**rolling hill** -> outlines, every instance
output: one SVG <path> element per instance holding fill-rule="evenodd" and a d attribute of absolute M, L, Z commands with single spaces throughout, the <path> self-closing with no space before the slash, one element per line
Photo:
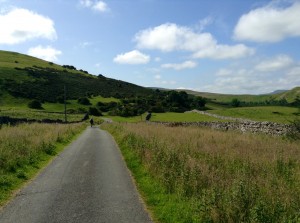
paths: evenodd
<path fill-rule="evenodd" d="M 297 96 L 300 97 L 300 87 L 296 87 L 292 89 L 284 91 L 277 91 L 271 94 L 254 95 L 246 94 L 241 95 L 229 94 L 207 93 L 209 92 L 200 92 L 189 90 L 184 90 L 189 94 L 190 94 L 207 98 L 213 101 L 226 103 L 230 103 L 233 99 L 237 99 L 244 102 L 263 102 L 267 100 L 280 100 L 285 98 L 289 103 L 293 102 L 296 98 Z"/>
<path fill-rule="evenodd" d="M 0 51 L 0 97 L 5 98 L 11 98 L 6 95 L 10 95 L 16 98 L 36 99 L 41 101 L 52 102 L 57 102 L 64 96 L 64 86 L 66 86 L 68 99 L 77 99 L 80 97 L 91 95 L 100 95 L 104 97 L 109 97 L 122 98 L 135 96 L 139 95 L 144 96 L 152 93 L 153 91 L 149 89 L 122 81 L 108 78 L 101 75 L 96 76 L 90 74 L 86 71 L 82 70 L 77 70 L 73 65 L 64 65 L 62 66 L 30 56 L 14 52 Z"/>
<path fill-rule="evenodd" d="M 78 98 L 92 95 L 96 96 L 100 95 L 104 97 L 124 98 L 128 98 L 140 96 L 142 97 L 151 95 L 157 89 L 164 91 L 168 91 L 168 89 L 150 88 L 146 88 L 122 81 L 109 78 L 102 75 L 95 76 L 90 74 L 86 71 L 77 69 L 71 65 L 60 65 L 33 57 L 19 53 L 0 50 L 0 105 L 5 103 L 13 98 L 24 99 L 36 99 L 45 102 L 58 102 L 63 98 L 64 92 L 64 86 L 66 86 L 68 99 L 78 99 Z M 272 94 L 258 95 L 236 95 L 199 92 L 188 90 L 184 90 L 189 94 L 199 96 L 210 99 L 211 103 L 230 103 L 234 98 L 244 102 L 252 102 L 256 103 L 268 101 L 285 99 L 290 103 L 294 101 L 297 96 L 300 97 L 300 86 L 288 91 L 279 91 Z"/>

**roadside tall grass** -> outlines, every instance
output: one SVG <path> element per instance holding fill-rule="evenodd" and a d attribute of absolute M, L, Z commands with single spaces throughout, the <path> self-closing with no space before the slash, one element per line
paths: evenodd
<path fill-rule="evenodd" d="M 0 204 L 8 197 L 9 193 L 23 181 L 29 178 L 34 171 L 31 169 L 38 169 L 41 162 L 49 160 L 51 156 L 56 154 L 57 150 L 57 146 L 66 143 L 76 134 L 83 130 L 85 126 L 84 124 L 74 124 L 70 125 L 58 124 L 40 124 L 36 123 L 34 124 L 24 124 L 12 127 L 8 126 L 3 126 L 0 130 Z"/>
<path fill-rule="evenodd" d="M 103 126 L 114 135 L 124 153 L 129 155 L 138 161 L 132 166 L 136 169 L 138 164 L 147 173 L 136 176 L 138 184 L 142 185 L 141 188 L 148 188 L 143 192 L 146 197 L 146 201 L 150 206 L 158 222 L 300 222 L 300 149 L 299 142 L 290 142 L 283 139 L 262 135 L 243 134 L 235 132 L 225 132 L 203 128 L 185 127 L 178 127 L 174 128 L 157 125 L 139 123 L 137 124 L 117 124 Z M 151 186 L 143 186 L 143 181 L 149 184 L 148 180 L 142 180 L 144 174 L 151 177 L 150 183 L 159 182 L 151 191 Z M 156 196 L 156 193 L 162 193 L 166 195 Z M 160 186 L 164 192 L 159 191 Z"/>

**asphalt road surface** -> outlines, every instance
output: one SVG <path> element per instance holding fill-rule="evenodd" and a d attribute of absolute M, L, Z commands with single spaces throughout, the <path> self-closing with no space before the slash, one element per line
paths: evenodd
<path fill-rule="evenodd" d="M 148 223 L 152 222 L 145 208 L 133 183 L 128 170 L 118 148 L 113 139 L 108 133 L 96 127 L 89 127 L 84 131 L 82 135 L 65 150 L 29 184 L 21 190 L 13 200 L 5 207 L 0 212 L 0 223 L 6 223 L 89 223 Z"/>

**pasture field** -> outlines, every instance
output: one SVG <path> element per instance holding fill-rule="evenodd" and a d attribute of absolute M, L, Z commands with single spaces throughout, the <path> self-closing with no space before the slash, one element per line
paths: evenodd
<path fill-rule="evenodd" d="M 224 121 L 224 120 L 196 113 L 181 113 L 168 112 L 164 113 L 152 113 L 151 121 L 162 122 L 194 122 L 213 121 Z M 144 114 L 140 116 L 130 117 L 110 116 L 104 116 L 111 119 L 116 122 L 127 122 L 131 123 L 136 122 L 144 122 L 146 117 L 147 113 Z"/>
<path fill-rule="evenodd" d="M 112 133 L 118 143 L 127 163 L 133 174 L 139 189 L 153 215 L 156 222 L 183 222 L 187 223 L 200 222 L 300 222 L 300 158 L 299 141 L 289 141 L 279 137 L 272 137 L 263 135 L 243 134 L 229 131 L 225 132 L 205 128 L 183 127 L 177 127 L 173 128 L 160 125 L 152 125 L 145 123 L 123 123 L 119 124 L 106 124 L 102 127 Z"/>
<path fill-rule="evenodd" d="M 209 116 L 196 113 L 178 113 L 168 112 L 166 113 L 153 113 L 152 116 L 151 121 L 171 122 L 199 122 L 208 121 L 206 122 L 213 121 L 225 121 L 223 120 Z"/>
<path fill-rule="evenodd" d="M 214 110 L 210 110 L 207 112 L 214 114 L 231 117 L 248 119 L 256 121 L 268 121 L 272 122 L 289 124 L 290 122 L 291 121 L 298 117 L 299 117 L 299 109 L 297 108 L 292 107 L 274 106 L 263 106 L 261 107 L 249 107 L 231 108 Z"/>
<path fill-rule="evenodd" d="M 147 115 L 143 114 L 142 116 L 127 117 L 115 116 L 105 116 L 103 117 L 108 118 L 115 122 L 124 122 L 133 123 L 145 121 L 145 116 Z"/>
<path fill-rule="evenodd" d="M 42 104 L 43 109 L 31 109 L 26 105 L 32 100 L 17 98 L 15 98 L 7 94 L 0 102 L 1 107 L 0 110 L 0 116 L 8 116 L 12 118 L 23 118 L 40 120 L 43 119 L 48 119 L 55 120 L 57 119 L 64 120 L 64 104 L 56 103 L 49 103 L 47 102 Z M 119 99 L 113 98 L 106 98 L 99 96 L 95 97 L 89 98 L 91 105 L 82 105 L 77 103 L 77 100 L 67 100 L 67 117 L 68 121 L 79 121 L 83 118 L 84 114 L 78 114 L 74 113 L 70 114 L 70 110 L 74 110 L 76 113 L 79 109 L 83 110 L 88 111 L 89 107 L 97 105 L 97 102 L 101 102 L 105 103 L 112 102 L 119 102 Z"/>
<path fill-rule="evenodd" d="M 65 117 L 63 112 L 59 113 L 47 112 L 43 110 L 27 109 L 6 108 L 1 108 L 0 115 L 3 116 L 8 116 L 12 118 L 23 118 L 39 120 L 45 119 L 58 120 L 56 119 L 64 120 Z M 67 120 L 72 122 L 73 121 L 79 121 L 83 118 L 83 114 L 67 114 Z"/>
<path fill-rule="evenodd" d="M 39 169 L 46 165 L 53 157 L 56 154 L 60 151 L 78 134 L 86 128 L 85 124 L 36 124 L 23 124 L 16 126 L 3 126 L 0 130 L 0 206 L 12 195 L 12 191 L 18 188 L 27 180 L 33 177 L 37 173 Z"/>

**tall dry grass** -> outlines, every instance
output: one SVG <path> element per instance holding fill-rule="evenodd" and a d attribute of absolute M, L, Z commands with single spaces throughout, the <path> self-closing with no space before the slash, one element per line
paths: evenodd
<path fill-rule="evenodd" d="M 39 124 L 24 124 L 16 126 L 11 127 L 9 126 L 5 126 L 0 129 L 0 172 L 11 171 L 23 165 L 34 163 L 36 159 L 38 159 L 39 154 L 44 153 L 51 155 L 55 152 L 54 144 L 58 142 L 63 142 L 72 136 L 80 131 L 82 124 L 67 125 L 61 124 Z"/>
<path fill-rule="evenodd" d="M 28 178 L 28 172 L 33 171 L 30 169 L 34 168 L 38 169 L 40 162 L 49 159 L 49 155 L 54 155 L 57 150 L 57 144 L 67 142 L 73 136 L 81 131 L 85 128 L 84 124 L 73 124 L 69 125 L 59 124 L 37 124 L 23 124 L 11 127 L 9 126 L 3 126 L 0 130 L 0 203 L 7 198 L 11 190 L 24 180 Z"/>
<path fill-rule="evenodd" d="M 284 139 L 261 135 L 243 134 L 235 132 L 225 132 L 203 128 L 183 127 L 172 128 L 159 125 L 153 125 L 141 124 L 125 124 L 106 127 L 117 137 L 121 145 L 135 152 L 143 164 L 154 178 L 159 180 L 168 194 L 177 194 L 183 201 L 190 200 L 192 204 L 191 215 L 195 216 L 195 222 L 300 222 L 300 149 L 299 142 L 290 142 Z"/>

